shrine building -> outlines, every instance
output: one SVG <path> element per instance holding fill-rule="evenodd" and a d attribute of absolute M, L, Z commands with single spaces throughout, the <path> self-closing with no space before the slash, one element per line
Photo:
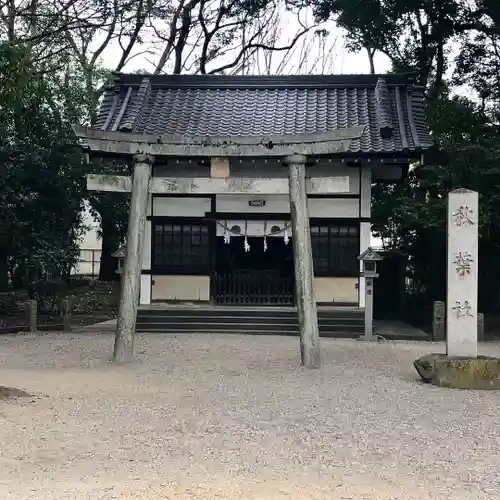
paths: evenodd
<path fill-rule="evenodd" d="M 208 306 L 296 306 L 298 265 L 307 264 L 307 252 L 312 253 L 312 293 L 317 306 L 363 309 L 365 297 L 358 256 L 370 246 L 371 188 L 374 183 L 398 181 L 405 176 L 411 163 L 419 161 L 432 144 L 424 114 L 424 90 L 414 84 L 412 75 L 245 76 L 116 74 L 105 92 L 98 119 L 92 127 L 73 127 L 90 156 L 130 162 L 134 176 L 89 175 L 88 189 L 129 192 L 142 189 L 147 202 L 144 224 L 140 211 L 130 215 L 137 233 L 128 233 L 127 254 L 132 241 L 134 256 L 129 256 L 130 286 L 124 293 L 132 293 L 137 282 L 141 309 L 156 303 L 204 304 Z M 303 167 L 305 200 L 297 205 L 299 226 L 303 221 L 310 236 L 304 238 L 304 253 L 294 259 L 295 230 L 290 197 L 293 182 L 292 165 Z M 134 258 L 140 258 L 140 277 L 133 277 Z M 143 165 L 145 178 L 135 177 L 134 165 Z"/>

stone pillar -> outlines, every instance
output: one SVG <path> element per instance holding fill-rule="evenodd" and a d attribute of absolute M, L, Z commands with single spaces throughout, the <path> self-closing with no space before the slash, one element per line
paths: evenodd
<path fill-rule="evenodd" d="M 484 330 L 484 313 L 478 313 L 477 315 L 478 335 L 478 340 L 479 342 L 483 342 L 485 341 Z"/>
<path fill-rule="evenodd" d="M 29 333 L 36 333 L 37 329 L 37 300 L 28 300 L 26 303 L 26 309 L 28 329 Z"/>
<path fill-rule="evenodd" d="M 373 334 L 373 305 L 374 281 L 374 277 L 365 277 L 365 331 L 364 336 L 361 340 L 370 341 L 375 341 L 376 339 Z"/>
<path fill-rule="evenodd" d="M 446 338 L 445 321 L 446 317 L 445 308 L 445 303 L 441 301 L 435 301 L 433 304 L 433 316 L 432 320 L 433 336 L 433 341 L 444 341 Z"/>
<path fill-rule="evenodd" d="M 292 237 L 294 256 L 295 285 L 299 324 L 302 365 L 308 368 L 316 368 L 320 366 L 320 355 L 319 334 L 316 305 L 313 287 L 313 280 L 314 276 L 310 228 L 308 210 L 306 186 L 306 157 L 302 155 L 293 155 L 284 160 L 289 169 L 290 206 L 291 211 Z"/>
<path fill-rule="evenodd" d="M 134 157 L 134 166 L 130 207 L 124 266 L 121 278 L 121 291 L 114 350 L 113 360 L 119 362 L 130 361 L 133 357 L 136 319 L 139 300 L 143 246 L 148 204 L 149 187 L 153 158 L 146 155 L 139 154 Z"/>
<path fill-rule="evenodd" d="M 448 194 L 448 203 L 447 226 L 448 231 L 447 268 L 447 325 L 446 332 L 448 356 L 477 357 L 478 320 L 477 316 L 478 280 L 478 193 L 465 189 L 457 189 Z"/>

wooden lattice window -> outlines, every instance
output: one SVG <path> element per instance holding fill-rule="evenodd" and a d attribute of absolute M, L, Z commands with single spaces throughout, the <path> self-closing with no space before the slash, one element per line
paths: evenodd
<path fill-rule="evenodd" d="M 359 225 L 330 225 L 323 223 L 323 224 L 311 224 L 311 236 L 314 270 L 316 276 L 355 276 L 359 275 L 359 262 L 357 258 L 359 254 Z"/>
<path fill-rule="evenodd" d="M 174 222 L 153 222 L 153 258 L 152 267 L 154 271 L 159 272 L 178 274 L 201 274 L 208 273 L 209 269 L 210 254 L 209 249 L 209 233 L 208 226 L 200 223 Z"/>

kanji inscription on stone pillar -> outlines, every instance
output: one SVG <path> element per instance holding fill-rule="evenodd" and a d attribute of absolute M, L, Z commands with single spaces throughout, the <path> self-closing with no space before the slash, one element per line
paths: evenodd
<path fill-rule="evenodd" d="M 477 357 L 477 311 L 478 289 L 478 193 L 465 189 L 458 189 L 449 193 L 448 198 L 447 236 L 448 240 L 447 271 L 447 355 L 452 356 Z"/>

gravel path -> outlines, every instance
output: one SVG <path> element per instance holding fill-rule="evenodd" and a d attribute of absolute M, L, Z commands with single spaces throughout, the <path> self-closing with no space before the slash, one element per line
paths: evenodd
<path fill-rule="evenodd" d="M 346 340 L 322 339 L 323 368 L 311 372 L 300 368 L 298 338 L 219 335 L 141 335 L 138 340 L 138 361 L 128 366 L 112 366 L 109 361 L 113 340 L 110 334 L 52 334 L 36 336 L 0 336 L 0 383 L 30 392 L 33 398 L 0 402 L 0 498 L 10 500 L 77 500 L 252 499 L 262 500 L 349 499 L 392 500 L 491 499 L 500 497 L 500 393 L 453 391 L 419 384 L 411 362 L 424 353 L 442 351 L 443 345 L 410 343 L 367 344 Z M 500 356 L 500 344 L 481 345 L 481 352 Z"/>

